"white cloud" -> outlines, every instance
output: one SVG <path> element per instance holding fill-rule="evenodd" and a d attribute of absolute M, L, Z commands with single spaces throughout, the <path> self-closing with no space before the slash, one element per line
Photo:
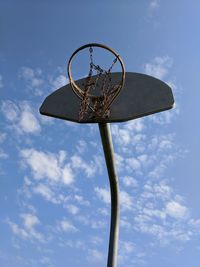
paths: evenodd
<path fill-rule="evenodd" d="M 0 159 L 7 159 L 9 157 L 7 153 L 5 153 L 0 147 Z"/>
<path fill-rule="evenodd" d="M 24 223 L 25 228 L 29 229 L 29 230 L 33 228 L 35 225 L 39 224 L 39 220 L 37 216 L 33 214 L 29 214 L 31 213 L 27 214 L 21 214 L 22 219 L 23 217 Z"/>
<path fill-rule="evenodd" d="M 97 170 L 101 170 L 101 158 L 99 157 L 94 157 L 94 161 L 90 161 L 89 163 L 83 159 L 83 158 L 78 155 L 73 155 L 71 158 L 71 163 L 73 168 L 77 170 L 78 169 L 84 171 L 87 177 L 92 177 L 95 173 Z"/>
<path fill-rule="evenodd" d="M 183 224 L 166 223 L 162 225 L 157 223 L 153 223 L 152 221 L 149 222 L 144 218 L 138 216 L 135 219 L 136 224 L 139 229 L 142 233 L 150 234 L 156 237 L 159 241 L 161 243 L 164 245 L 170 244 L 170 241 L 175 240 L 177 240 L 183 242 L 190 240 L 192 233 L 190 230 L 186 230 Z"/>
<path fill-rule="evenodd" d="M 97 195 L 104 203 L 109 204 L 110 204 L 111 199 L 110 198 L 110 190 L 109 190 L 105 188 L 96 187 L 95 190 L 95 191 L 97 194 Z"/>
<path fill-rule="evenodd" d="M 58 204 L 60 201 L 56 198 L 54 193 L 50 188 L 50 187 L 44 184 L 39 183 L 38 185 L 33 188 L 33 192 L 40 195 L 46 199 L 46 200 L 51 202 L 55 204 Z"/>
<path fill-rule="evenodd" d="M 23 239 L 28 239 L 29 236 L 27 232 L 22 228 L 21 228 L 16 224 L 11 221 L 9 220 L 11 219 L 7 219 L 6 222 L 10 227 L 13 233 Z"/>
<path fill-rule="evenodd" d="M 147 182 L 144 186 L 144 190 L 141 195 L 142 198 L 157 198 L 159 200 L 165 201 L 171 198 L 172 196 L 173 191 L 171 187 L 165 183 L 167 182 L 165 181 L 161 181 L 158 183 L 154 183 L 154 184 L 151 182 Z"/>
<path fill-rule="evenodd" d="M 74 201 L 75 199 L 78 203 L 79 204 L 85 206 L 90 206 L 90 202 L 88 200 L 84 199 L 84 197 L 80 195 L 75 194 L 74 197 Z"/>
<path fill-rule="evenodd" d="M 24 149 L 21 151 L 21 155 L 27 165 L 28 163 L 29 167 L 31 167 L 33 174 L 36 179 L 41 179 L 45 177 L 49 178 L 49 179 L 54 181 L 58 181 L 61 175 L 61 172 L 57 157 L 53 154 L 51 153 L 47 153 L 33 149 Z"/>
<path fill-rule="evenodd" d="M 59 189 L 61 188 L 55 186 L 55 184 L 52 184 L 47 182 L 46 184 L 40 183 L 34 186 L 33 187 L 32 183 L 28 185 L 29 192 L 31 189 L 32 191 L 32 192 L 36 194 L 41 196 L 42 197 L 46 200 L 54 204 L 63 204 L 63 207 L 67 201 L 69 197 L 62 194 Z"/>
<path fill-rule="evenodd" d="M 155 57 L 150 63 L 146 63 L 144 67 L 145 69 L 146 74 L 156 77 L 159 79 L 162 79 L 166 77 L 168 73 L 169 68 L 172 66 L 172 59 L 168 56 L 165 56 L 161 57 Z"/>
<path fill-rule="evenodd" d="M 164 155 L 160 155 L 161 159 L 160 158 L 159 164 L 158 162 L 156 167 L 155 163 L 152 167 L 153 167 L 152 170 L 150 170 L 148 175 L 149 177 L 158 179 L 161 178 L 165 171 L 169 163 L 173 162 L 176 159 L 177 155 L 176 157 L 175 153 L 169 154 L 168 155 L 164 153 L 162 154 Z"/>
<path fill-rule="evenodd" d="M 65 165 L 62 171 L 62 180 L 64 184 L 69 185 L 72 183 L 73 183 L 74 179 L 74 176 L 71 168 L 69 164 Z"/>
<path fill-rule="evenodd" d="M 141 169 L 141 164 L 139 160 L 133 157 L 132 158 L 128 158 L 125 160 L 127 165 L 126 166 L 127 170 L 136 171 L 137 171 Z"/>
<path fill-rule="evenodd" d="M 124 176 L 122 179 L 122 181 L 125 186 L 131 188 L 129 187 L 133 187 L 133 188 L 138 186 L 138 184 L 137 180 L 130 176 Z"/>
<path fill-rule="evenodd" d="M 190 221 L 188 222 L 189 226 L 194 231 L 192 231 L 195 236 L 196 234 L 196 236 L 200 234 L 200 219 L 199 218 L 197 219 L 192 218 L 188 220 Z"/>
<path fill-rule="evenodd" d="M 80 209 L 76 206 L 72 204 L 67 204 L 69 205 L 66 205 L 67 210 L 72 214 L 74 215 L 78 214 L 79 210 Z"/>
<path fill-rule="evenodd" d="M 42 242 L 46 241 L 45 240 L 43 234 L 42 234 L 38 231 L 34 227 L 41 223 L 40 222 L 38 218 L 35 214 L 28 213 L 24 213 L 19 216 L 23 219 L 23 223 L 22 226 L 20 226 L 13 222 L 9 219 L 6 219 L 6 222 L 10 227 L 14 234 L 25 240 L 29 240 L 33 241 L 36 240 Z"/>
<path fill-rule="evenodd" d="M 95 245 L 99 245 L 103 244 L 104 241 L 101 237 L 97 236 L 92 236 L 91 239 L 91 243 Z"/>
<path fill-rule="evenodd" d="M 175 201 L 171 201 L 167 203 L 166 208 L 166 213 L 172 217 L 179 219 L 184 219 L 186 218 L 188 214 L 188 210 L 187 207 L 186 207 Z"/>
<path fill-rule="evenodd" d="M 120 202 L 123 210 L 131 210 L 133 205 L 133 200 L 132 196 L 131 196 L 125 191 L 121 191 L 120 194 Z"/>
<path fill-rule="evenodd" d="M 180 196 L 175 194 L 174 190 L 169 186 L 165 180 L 160 180 L 162 181 L 156 183 L 152 181 L 148 181 L 143 187 L 143 189 L 137 197 L 132 209 L 134 213 L 134 223 L 132 223 L 132 227 L 136 230 L 142 233 L 147 234 L 153 235 L 158 241 L 164 245 L 168 244 L 172 241 L 177 241 L 184 242 L 190 240 L 193 230 L 189 223 L 189 209 L 182 204 L 183 200 Z"/>
<path fill-rule="evenodd" d="M 171 140 L 170 140 L 164 139 L 166 140 L 162 140 L 159 145 L 159 149 L 163 150 L 170 149 L 173 147 L 173 144 Z"/>
<path fill-rule="evenodd" d="M 119 171 L 119 172 L 123 170 L 124 168 L 124 158 L 119 154 L 115 152 L 115 160 L 117 168 Z"/>
<path fill-rule="evenodd" d="M 200 219 L 190 219 L 189 223 L 194 226 L 197 227 L 200 231 Z"/>
<path fill-rule="evenodd" d="M 98 220 L 90 220 L 89 224 L 91 228 L 96 229 L 100 229 L 108 227 L 107 226 L 106 221 L 97 219 Z"/>
<path fill-rule="evenodd" d="M 124 128 L 133 132 L 142 132 L 145 128 L 144 119 L 140 118 L 141 119 L 137 119 L 127 122 L 124 126 Z"/>
<path fill-rule="evenodd" d="M 59 155 L 58 155 L 51 153 L 40 151 L 33 149 L 23 149 L 20 154 L 24 161 L 24 163 L 30 167 L 32 171 L 33 175 L 36 180 L 40 180 L 46 178 L 50 181 L 53 182 L 59 182 L 63 183 L 67 185 L 71 184 L 74 180 L 74 176 L 69 164 L 64 165 L 59 163 Z"/>
<path fill-rule="evenodd" d="M 78 230 L 73 224 L 66 219 L 64 219 L 59 222 L 58 223 L 58 228 L 60 231 L 67 232 L 77 232 Z"/>
<path fill-rule="evenodd" d="M 22 111 L 21 112 L 21 116 L 19 122 L 19 128 L 22 129 L 23 132 L 28 133 L 36 133 L 40 132 L 41 128 L 39 123 L 34 114 L 33 113 L 33 112 L 29 105 L 25 104 Z"/>
<path fill-rule="evenodd" d="M 59 153 L 58 158 L 59 156 L 58 160 L 60 164 L 64 164 L 62 163 L 66 160 L 67 154 L 67 152 L 63 150 L 60 150 Z"/>
<path fill-rule="evenodd" d="M 28 89 L 28 92 L 31 92 L 31 95 L 40 96 L 47 93 L 51 90 L 53 91 L 67 84 L 69 80 L 68 79 L 64 74 L 63 76 L 63 68 L 59 67 L 55 68 L 53 74 L 48 74 L 44 72 L 41 68 L 33 68 L 25 66 L 19 70 L 18 78 L 22 81 L 23 81 L 26 89 Z"/>
<path fill-rule="evenodd" d="M 37 68 L 38 69 L 33 69 L 29 67 L 22 67 L 19 72 L 19 78 L 25 81 L 27 88 L 33 92 L 34 92 L 35 95 L 42 95 L 42 92 L 41 87 L 44 83 L 44 81 L 42 77 L 42 73 L 41 69 Z"/>
<path fill-rule="evenodd" d="M 64 247 L 64 248 L 69 247 L 75 249 L 81 249 L 85 250 L 86 246 L 85 247 L 85 242 L 84 242 L 81 240 L 72 240 L 68 239 L 66 240 L 66 239 L 61 242 L 59 242 L 59 246 Z"/>
<path fill-rule="evenodd" d="M 173 191 L 171 187 L 168 185 L 167 185 L 165 181 L 161 181 L 159 184 L 155 184 L 153 187 L 153 190 L 157 197 L 164 199 L 168 199 L 167 198 L 169 199 Z"/>
<path fill-rule="evenodd" d="M 149 115 L 149 120 L 150 120 L 156 124 L 160 125 L 164 125 L 169 124 L 171 123 L 173 118 L 174 118 L 174 116 L 179 114 L 179 109 L 174 106 L 175 107 L 171 110 L 166 111 L 161 113 L 151 115 L 150 117 Z"/>
<path fill-rule="evenodd" d="M 129 131 L 126 131 L 128 130 L 118 128 L 118 134 L 117 132 L 118 138 L 118 142 L 122 144 L 120 145 L 126 145 L 130 143 L 131 139 L 131 137 Z"/>
<path fill-rule="evenodd" d="M 79 154 L 83 154 L 86 150 L 87 148 L 87 144 L 84 140 L 80 139 L 82 140 L 79 140 L 77 145 L 76 148 Z"/>
<path fill-rule="evenodd" d="M 51 89 L 55 90 L 58 89 L 63 86 L 67 84 L 69 80 L 67 80 L 69 79 L 65 77 L 67 76 L 65 76 L 61 74 L 59 75 L 55 78 L 53 79 L 51 76 L 50 80 L 50 84 L 53 88 Z"/>
<path fill-rule="evenodd" d="M 122 217 L 120 219 L 120 227 L 125 228 L 123 229 L 130 230 L 131 228 L 131 224 L 130 219 L 129 219 Z"/>
<path fill-rule="evenodd" d="M 17 120 L 20 115 L 20 110 L 18 106 L 12 101 L 8 100 L 6 100 L 2 102 L 1 109 L 4 115 L 8 121 L 13 122 Z"/>
<path fill-rule="evenodd" d="M 128 265 L 125 263 L 130 262 L 130 256 L 134 254 L 135 256 L 136 248 L 135 250 L 135 246 L 132 242 L 128 241 L 120 241 L 119 244 L 119 256 L 118 254 L 119 264 L 122 265 Z"/>
<path fill-rule="evenodd" d="M 95 249 L 89 249 L 88 252 L 87 260 L 90 262 L 93 262 L 91 263 L 96 262 L 94 263 L 101 262 L 99 263 L 105 262 L 105 255 L 101 252 Z"/>
<path fill-rule="evenodd" d="M 156 217 L 161 219 L 165 219 L 166 217 L 166 213 L 164 211 L 160 210 L 153 208 L 155 209 L 148 208 L 144 208 L 142 212 L 143 212 L 143 214 L 148 216 L 149 218 Z"/>
<path fill-rule="evenodd" d="M 135 249 L 135 244 L 134 246 L 133 242 L 127 241 L 120 241 L 120 247 L 121 253 L 119 254 L 128 254 L 133 253 Z"/>
<path fill-rule="evenodd" d="M 3 113 L 6 118 L 11 124 L 13 129 L 17 130 L 18 133 L 35 134 L 40 133 L 41 129 L 39 122 L 34 113 L 33 110 L 30 105 L 26 102 L 22 102 L 17 105 L 17 104 L 12 101 L 8 100 L 6 100 L 2 102 L 2 104 L 1 108 Z"/>
<path fill-rule="evenodd" d="M 103 207 L 105 208 L 99 208 L 98 211 L 99 214 L 105 216 L 109 216 L 110 215 L 108 207 Z"/>
<path fill-rule="evenodd" d="M 137 119 L 135 120 L 130 121 L 132 122 L 128 122 L 121 126 L 117 125 L 118 124 L 112 125 L 111 131 L 112 129 L 112 134 L 113 134 L 115 138 L 115 142 L 120 146 L 118 147 L 122 147 L 122 151 L 125 145 L 126 146 L 130 144 L 135 144 L 141 141 L 142 136 L 140 133 L 145 129 L 145 125 L 144 124 L 143 119 Z"/>

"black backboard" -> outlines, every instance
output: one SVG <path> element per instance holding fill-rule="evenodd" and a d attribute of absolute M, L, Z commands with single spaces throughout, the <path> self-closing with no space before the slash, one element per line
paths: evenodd
<path fill-rule="evenodd" d="M 128 72 L 126 72 L 124 87 L 118 96 L 111 105 L 109 118 L 105 119 L 94 118 L 94 119 L 87 115 L 79 122 L 80 99 L 75 94 L 71 88 L 70 84 L 65 85 L 48 96 L 44 101 L 40 109 L 41 114 L 53 117 L 81 123 L 96 123 L 103 122 L 107 123 L 112 122 L 122 122 L 134 119 L 159 112 L 173 108 L 174 100 L 173 95 L 170 87 L 165 83 L 153 77 L 143 74 Z M 117 72 L 112 73 L 112 81 L 118 80 L 121 73 Z M 81 85 L 85 78 L 76 81 L 77 85 Z"/>

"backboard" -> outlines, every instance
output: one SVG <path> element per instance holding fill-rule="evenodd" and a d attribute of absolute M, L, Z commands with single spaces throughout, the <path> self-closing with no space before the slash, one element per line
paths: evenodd
<path fill-rule="evenodd" d="M 125 72 L 125 80 L 123 88 L 118 96 L 113 102 L 110 108 L 110 114 L 108 118 L 93 118 L 87 114 L 81 121 L 79 118 L 79 114 L 81 101 L 73 91 L 70 84 L 65 85 L 54 92 L 47 97 L 40 108 L 40 114 L 80 123 L 102 123 L 123 122 L 170 109 L 173 108 L 174 100 L 171 88 L 165 83 L 153 77 L 148 75 L 130 72 Z M 112 81 L 117 81 L 121 76 L 121 72 L 112 72 Z M 77 85 L 81 86 L 86 78 L 76 81 Z"/>

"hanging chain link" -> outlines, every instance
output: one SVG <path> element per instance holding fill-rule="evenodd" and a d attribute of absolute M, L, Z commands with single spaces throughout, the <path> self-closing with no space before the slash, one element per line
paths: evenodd
<path fill-rule="evenodd" d="M 90 67 L 88 77 L 86 79 L 86 83 L 84 87 L 84 92 L 82 98 L 81 104 L 80 107 L 79 116 L 79 120 L 83 119 L 83 118 L 86 112 L 87 113 L 89 106 L 90 101 L 89 98 L 89 94 L 90 88 L 93 84 L 92 81 L 93 67 L 93 48 L 91 47 L 89 48 L 90 56 Z"/>

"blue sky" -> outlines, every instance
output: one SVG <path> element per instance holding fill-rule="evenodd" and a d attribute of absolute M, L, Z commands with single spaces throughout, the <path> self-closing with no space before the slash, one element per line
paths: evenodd
<path fill-rule="evenodd" d="M 46 96 L 68 82 L 67 75 L 67 62 L 72 52 L 80 46 L 90 42 L 103 43 L 113 48 L 121 55 L 128 71 L 145 73 L 159 78 L 172 86 L 176 101 L 176 107 L 172 110 L 127 123 L 111 124 L 121 191 L 121 213 L 119 255 L 119 266 L 178 267 L 200 267 L 200 237 L 199 176 L 200 172 L 199 155 L 199 140 L 200 132 L 198 107 L 200 94 L 199 57 L 200 37 L 199 32 L 200 16 L 200 1 L 175 0 L 101 1 L 56 1 L 50 0 L 20 1 L 0 0 L 1 21 L 0 67 L 0 145 L 0 267 L 19 267 L 106 266 L 110 206 L 108 181 L 100 139 L 97 125 L 81 125 L 44 117 L 39 114 L 38 109 Z M 78 70 L 82 76 L 86 71 Z"/>

